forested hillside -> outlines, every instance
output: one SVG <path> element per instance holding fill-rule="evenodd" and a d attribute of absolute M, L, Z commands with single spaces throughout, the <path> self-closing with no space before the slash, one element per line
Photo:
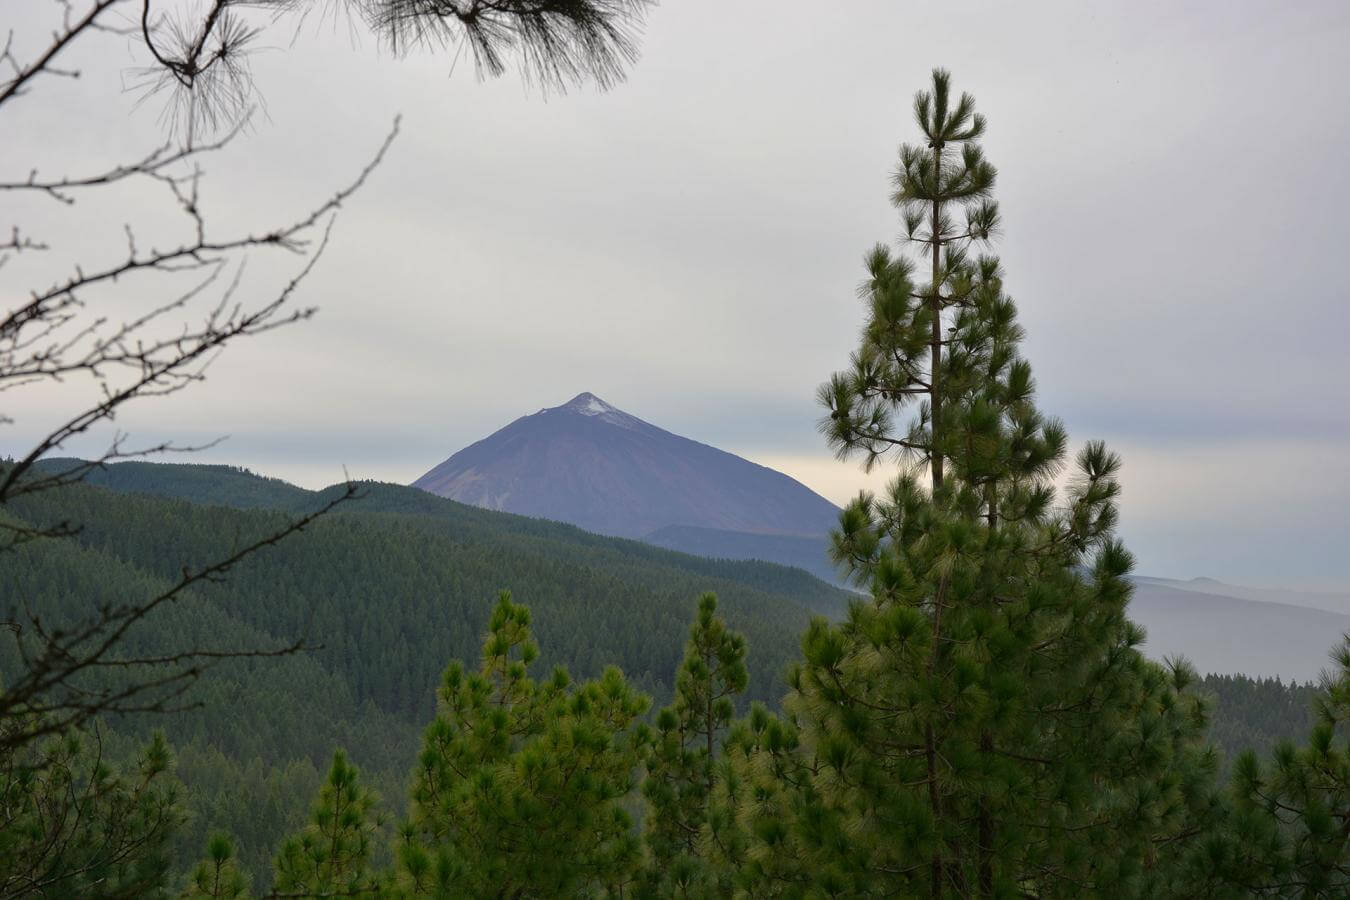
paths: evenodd
<path fill-rule="evenodd" d="M 844 614 L 850 595 L 823 582 L 800 569 L 752 561 L 710 559 L 656 547 L 643 542 L 598 535 L 566 524 L 476 508 L 398 484 L 363 482 L 359 499 L 335 511 L 336 515 L 378 513 L 400 514 L 417 517 L 410 520 L 444 535 L 493 535 L 502 541 L 522 537 L 543 541 L 554 552 L 580 547 L 588 553 L 602 553 L 604 562 L 638 563 L 740 583 L 748 587 L 782 593 L 794 604 L 831 618 Z M 234 466 L 124 462 L 93 469 L 83 482 L 122 494 L 141 494 L 184 500 L 201 505 L 249 509 L 270 509 L 298 515 L 320 507 L 341 490 L 337 485 L 322 491 L 311 491 Z M 55 459 L 43 464 L 46 471 L 60 471 L 76 461 Z"/>
<path fill-rule="evenodd" d="M 1287 682 L 1271 678 L 1251 678 L 1244 675 L 1222 675 L 1208 674 L 1198 686 L 1198 690 L 1209 697 L 1211 704 L 1209 738 L 1224 755 L 1225 764 L 1230 764 L 1246 749 L 1265 756 L 1281 741 L 1300 741 L 1317 722 L 1316 703 L 1321 692 L 1316 684 Z"/>
<path fill-rule="evenodd" d="M 665 548 L 707 557 L 735 559 L 757 559 L 804 569 L 827 583 L 843 584 L 844 578 L 829 557 L 829 540 L 828 536 L 810 537 L 756 534 L 679 525 L 674 525 L 659 529 L 645 536 L 644 541 Z"/>
<path fill-rule="evenodd" d="M 748 637 L 749 696 L 776 706 L 811 610 L 838 611 L 847 596 L 799 571 L 766 564 L 721 562 L 663 551 L 645 544 L 593 535 L 568 526 L 482 510 L 400 486 L 374 483 L 309 529 L 250 558 L 223 582 L 197 591 L 130 634 L 124 652 L 144 654 L 190 646 L 278 647 L 301 635 L 320 648 L 279 659 L 230 660 L 206 672 L 189 697 L 197 705 L 169 717 L 115 722 L 109 745 L 123 756 L 155 726 L 168 729 L 193 817 L 178 839 L 181 858 L 192 858 L 213 828 L 236 834 L 242 859 L 265 879 L 277 840 L 298 826 L 334 747 L 344 747 L 395 809 L 401 808 L 419 730 L 432 713 L 440 672 L 451 659 L 474 659 L 496 591 L 504 587 L 531 603 L 546 662 L 564 664 L 577 676 L 594 676 L 612 662 L 660 703 L 669 698 L 691 601 L 703 590 L 717 590 L 729 621 Z M 9 560 L 0 598 L 6 611 L 28 603 L 50 623 L 78 616 L 91 605 L 160 591 L 185 565 L 200 565 L 322 503 L 334 491 L 313 492 L 232 467 L 125 463 L 95 471 L 90 484 L 36 495 L 12 507 L 34 523 L 81 522 L 78 538 L 21 547 Z M 1212 738 L 1230 761 L 1243 747 L 1266 751 L 1278 741 L 1307 733 L 1314 689 L 1238 676 L 1208 676 L 1200 689 L 1213 700 Z M 17 662 L 6 654 L 2 675 L 10 674 Z"/>
<path fill-rule="evenodd" d="M 236 832 L 253 870 L 265 874 L 277 838 L 297 822 L 335 746 L 345 748 L 381 791 L 401 805 L 404 779 L 416 755 L 418 730 L 432 714 L 441 672 L 452 659 L 474 659 L 496 594 L 505 587 L 532 606 L 547 665 L 558 664 L 585 678 L 614 663 L 660 703 L 670 696 L 691 603 L 702 591 L 717 591 L 729 619 L 751 644 L 749 698 L 776 702 L 810 613 L 842 611 L 848 596 L 800 571 L 761 563 L 723 562 L 681 555 L 638 542 L 595 536 L 573 527 L 472 508 L 407 487 L 373 483 L 305 531 L 248 559 L 219 584 L 206 585 L 129 634 L 125 653 L 150 653 L 185 647 L 282 647 L 301 636 L 319 648 L 279 659 L 229 660 L 207 671 L 189 695 L 195 706 L 170 716 L 119 723 L 117 729 L 139 737 L 162 725 L 179 753 L 196 818 L 181 840 L 195 854 L 211 826 Z M 79 522 L 77 538 L 22 547 L 7 560 L 0 605 L 7 613 L 28 603 L 48 622 L 72 621 L 95 605 L 150 595 L 187 567 L 203 565 L 284 524 L 288 517 L 320 506 L 332 492 L 312 492 L 230 467 L 123 463 L 94 473 L 90 485 L 45 492 L 11 505 L 10 512 L 35 523 Z M 252 793 L 230 788 L 242 778 L 264 790 L 274 814 L 257 816 Z M 6 654 L 0 676 L 12 674 L 17 661 Z"/>

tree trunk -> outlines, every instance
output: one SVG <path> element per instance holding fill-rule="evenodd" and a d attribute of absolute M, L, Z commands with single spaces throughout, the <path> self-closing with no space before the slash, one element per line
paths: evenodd
<path fill-rule="evenodd" d="M 978 844 L 979 862 L 978 872 L 979 886 L 979 896 L 988 898 L 994 896 L 994 879 L 993 870 L 995 831 L 990 799 L 986 790 L 979 798 Z M 987 730 L 981 733 L 980 748 L 985 755 L 993 751 L 992 737 Z"/>
<path fill-rule="evenodd" d="M 934 141 L 934 179 L 930 247 L 932 268 L 929 304 L 932 315 L 930 346 L 931 355 L 930 376 L 931 429 L 930 452 L 930 466 L 933 491 L 941 488 L 943 481 L 943 457 L 938 447 L 938 440 L 941 428 L 942 399 L 940 389 L 941 351 L 942 332 L 940 284 L 940 253 L 942 245 L 940 219 L 941 170 L 943 147 L 941 141 Z"/>
<path fill-rule="evenodd" d="M 937 784 L 935 738 L 933 726 L 930 721 L 925 730 L 925 745 L 928 781 L 928 790 L 933 820 L 935 843 L 931 861 L 931 897 L 937 900 L 942 896 L 942 889 L 944 869 L 940 820 L 941 803 Z"/>
<path fill-rule="evenodd" d="M 930 238 L 932 261 L 931 292 L 929 300 L 932 317 L 930 348 L 931 352 L 930 379 L 931 431 L 929 454 L 932 487 L 935 492 L 943 485 L 943 457 L 938 448 L 941 411 L 940 378 L 941 356 L 941 302 L 939 286 L 940 262 L 940 200 L 934 199 Z M 941 801 L 937 780 L 936 740 L 931 720 L 925 728 L 925 751 L 930 805 L 936 839 L 931 865 L 931 896 L 936 899 L 941 897 L 944 871 L 942 848 Z M 942 597 L 936 596 L 933 614 L 933 644 L 930 648 L 929 673 L 931 677 L 940 631 Z M 940 194 L 942 145 L 937 141 L 934 146 L 934 198 Z"/>

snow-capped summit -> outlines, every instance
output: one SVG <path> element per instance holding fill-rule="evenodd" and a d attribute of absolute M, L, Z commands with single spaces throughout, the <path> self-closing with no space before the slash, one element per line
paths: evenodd
<path fill-rule="evenodd" d="M 564 404 L 519 419 L 481 441 L 464 448 L 414 482 L 415 486 L 444 497 L 492 509 L 567 522 L 598 533 L 640 538 L 670 526 L 687 526 L 762 535 L 822 536 L 836 523 L 838 511 L 831 503 L 788 476 L 704 444 L 667 432 L 585 391 Z"/>
<path fill-rule="evenodd" d="M 558 410 L 568 411 L 590 417 L 596 417 L 606 422 L 626 428 L 655 428 L 647 423 L 622 411 L 589 392 L 583 392 L 559 407 L 547 408 L 540 411 L 542 413 Z"/>
<path fill-rule="evenodd" d="M 614 412 L 617 410 L 590 392 L 583 392 L 564 405 L 565 408 L 587 415 L 601 415 Z"/>

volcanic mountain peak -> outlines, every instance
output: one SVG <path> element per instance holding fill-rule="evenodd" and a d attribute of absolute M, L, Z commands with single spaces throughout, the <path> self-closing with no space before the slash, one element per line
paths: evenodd
<path fill-rule="evenodd" d="M 673 434 L 627 413 L 586 391 L 562 405 L 542 409 L 459 451 L 414 482 L 416 487 L 462 502 L 520 514 L 569 522 L 599 533 L 641 538 L 661 528 L 674 525 L 762 534 L 824 536 L 839 515 L 835 506 L 790 477 L 707 445 Z"/>

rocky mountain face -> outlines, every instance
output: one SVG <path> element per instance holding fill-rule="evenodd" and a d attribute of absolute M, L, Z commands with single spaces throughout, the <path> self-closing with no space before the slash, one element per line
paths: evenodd
<path fill-rule="evenodd" d="M 838 508 L 789 476 L 709 446 L 671 433 L 620 410 L 589 393 L 582 393 L 567 403 L 526 416 L 458 452 L 417 479 L 413 485 L 437 495 L 486 508 L 570 523 L 601 534 L 641 538 L 674 525 L 742 534 L 822 538 L 837 522 Z"/>

